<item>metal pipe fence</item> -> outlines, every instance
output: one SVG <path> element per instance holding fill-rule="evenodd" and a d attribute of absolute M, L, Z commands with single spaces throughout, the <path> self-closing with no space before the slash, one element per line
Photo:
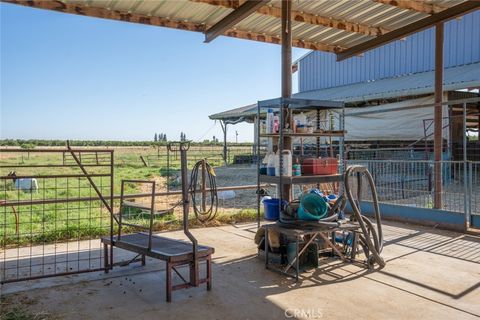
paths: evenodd
<path fill-rule="evenodd" d="M 35 151 L 28 155 L 25 150 L 0 152 L 0 283 L 75 273 L 102 270 L 103 254 L 99 237 L 108 235 L 117 229 L 109 210 L 85 175 L 75 163 L 73 158 L 66 153 L 52 151 L 46 152 Z M 115 181 L 113 175 L 113 150 L 82 151 L 74 151 L 98 190 L 111 205 L 115 214 L 119 209 L 118 188 L 120 180 L 133 178 L 155 180 L 158 186 L 156 197 L 155 230 L 180 228 L 181 205 L 180 184 L 176 175 L 164 175 L 161 166 L 140 167 L 130 166 L 121 163 L 115 166 Z M 359 164 L 367 166 L 374 176 L 380 202 L 426 208 L 433 208 L 433 161 L 423 160 L 347 160 L 346 165 Z M 257 198 L 257 169 L 255 165 L 215 166 L 219 199 L 219 217 L 223 223 L 248 221 L 256 218 Z M 480 215 L 480 162 L 468 161 L 442 161 L 443 209 L 471 215 Z M 127 184 L 126 189 L 127 198 L 148 204 L 150 191 Z M 149 219 L 143 211 L 132 211 L 123 216 L 134 224 L 146 223 Z M 35 188 L 20 188 L 20 179 L 37 182 Z M 262 185 L 272 196 L 276 196 L 276 187 Z M 188 156 L 189 163 L 195 163 L 197 154 L 193 153 Z M 362 198 L 368 200 L 370 196 L 366 191 Z M 16 176 L 8 175 L 16 170 Z"/>
<path fill-rule="evenodd" d="M 116 232 L 117 227 L 103 199 L 113 208 L 112 212 L 116 214 L 119 209 L 119 180 L 135 177 L 139 179 L 155 180 L 158 188 L 156 194 L 156 210 L 154 220 L 156 230 L 168 230 L 181 228 L 180 217 L 182 213 L 179 204 L 181 193 L 175 176 L 170 177 L 163 175 L 162 168 L 157 166 L 145 167 L 121 164 L 115 165 L 115 181 L 113 175 L 114 162 L 112 150 L 75 150 L 75 155 L 87 172 L 87 176 L 68 152 L 53 150 L 41 151 L 37 149 L 29 154 L 24 150 L 11 150 L 0 151 L 0 283 L 93 271 L 103 270 L 103 252 L 99 237 L 109 236 L 111 231 Z M 250 165 L 216 167 L 219 202 L 218 218 L 221 223 L 231 223 L 251 220 L 256 218 L 256 195 L 257 185 L 252 185 L 256 176 L 256 168 Z M 136 202 L 149 202 L 150 191 L 127 183 L 126 190 L 127 198 Z M 140 210 L 129 212 L 123 217 L 138 225 L 150 221 L 146 214 Z M 199 155 L 192 152 L 189 158 L 189 163 L 193 163 Z M 273 196 L 276 190 L 265 185 L 269 189 Z M 97 189 L 102 196 L 103 200 L 97 195 Z M 96 190 L 87 178 L 94 182 Z M 26 187 L 21 184 L 25 182 L 30 184 Z M 124 161 L 128 156 L 119 157 Z"/>
<path fill-rule="evenodd" d="M 380 202 L 401 205 L 425 208 L 433 208 L 433 196 L 434 192 L 433 173 L 434 162 L 425 160 L 347 160 L 347 165 L 363 165 L 367 167 L 374 177 Z M 480 162 L 466 161 L 442 161 L 442 188 L 443 204 L 442 209 L 467 214 L 480 215 Z M 370 195 L 365 193 L 363 199 L 370 200 Z"/>
<path fill-rule="evenodd" d="M 192 165 L 202 159 L 206 159 L 213 165 L 217 166 L 227 164 L 246 164 L 254 162 L 254 150 L 253 146 L 243 145 L 232 145 L 227 147 L 227 159 L 223 159 L 223 146 L 215 144 L 216 145 L 195 145 L 191 146 L 188 153 L 189 163 Z M 120 162 L 123 164 L 131 165 L 134 161 L 138 166 L 152 166 L 168 168 L 180 168 L 180 153 L 177 151 L 171 151 L 167 150 L 166 146 L 156 146 L 158 147 L 144 148 L 138 151 L 138 158 L 132 157 Z"/>
<path fill-rule="evenodd" d="M 103 255 L 98 238 L 99 234 L 107 234 L 111 231 L 110 199 L 113 192 L 113 150 L 72 150 L 66 151 L 42 149 L 24 150 L 2 149 L 0 156 L 0 283 L 29 279 L 101 270 Z M 84 201 L 85 196 L 92 200 Z M 88 170 L 87 176 L 82 170 Z"/>

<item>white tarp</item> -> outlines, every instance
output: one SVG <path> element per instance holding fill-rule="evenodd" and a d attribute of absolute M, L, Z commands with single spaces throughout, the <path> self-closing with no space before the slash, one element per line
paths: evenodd
<path fill-rule="evenodd" d="M 425 137 L 424 128 L 424 119 L 426 127 L 430 125 L 426 135 L 433 134 L 433 127 L 434 107 L 412 108 L 401 110 L 390 110 L 400 108 L 420 105 L 431 104 L 434 102 L 433 96 L 423 98 L 363 108 L 347 108 L 345 111 L 346 115 L 345 120 L 346 140 L 354 141 L 377 140 L 417 140 Z M 443 136 L 446 140 L 449 138 L 448 124 L 448 118 L 443 120 Z M 443 117 L 448 117 L 448 106 L 443 106 Z M 377 110 L 386 111 L 374 113 L 354 115 L 356 113 L 363 113 Z M 431 135 L 427 140 L 433 140 L 433 135 Z"/>

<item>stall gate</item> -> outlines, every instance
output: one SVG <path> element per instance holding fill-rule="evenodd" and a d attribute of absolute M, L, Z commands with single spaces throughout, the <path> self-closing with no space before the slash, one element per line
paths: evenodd
<path fill-rule="evenodd" d="M 112 209 L 113 205 L 114 169 L 113 150 L 85 149 L 81 150 L 67 149 L 33 149 L 29 150 L 3 148 L 0 152 L 0 284 L 4 283 L 55 276 L 103 270 L 103 254 L 99 236 L 112 234 L 113 222 Z"/>

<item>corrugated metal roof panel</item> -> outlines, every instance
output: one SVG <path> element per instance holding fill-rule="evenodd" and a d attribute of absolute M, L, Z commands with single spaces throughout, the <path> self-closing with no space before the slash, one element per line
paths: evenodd
<path fill-rule="evenodd" d="M 410 75 L 342 86 L 337 87 L 294 94 L 293 98 L 341 101 L 349 103 L 381 99 L 387 99 L 427 94 L 434 92 L 434 71 L 429 71 Z M 444 76 L 444 91 L 450 91 L 480 86 L 480 63 L 472 64 L 445 69 Z M 215 114 L 210 116 L 210 119 L 237 119 L 241 117 L 254 117 L 257 112 L 256 104 L 245 106 Z"/>
<path fill-rule="evenodd" d="M 373 28 L 380 28 L 384 31 L 398 28 L 416 21 L 429 15 L 402 8 L 369 0 L 316 0 L 296 0 L 292 2 L 293 10 L 324 18 L 337 20 L 339 29 L 334 29 L 325 26 L 305 23 L 298 20 L 294 22 L 293 39 L 327 45 L 322 47 L 331 51 L 338 46 L 345 48 L 350 47 L 365 41 L 371 39 L 370 32 L 376 33 Z M 79 5 L 119 11 L 120 13 L 140 14 L 168 19 L 174 22 L 190 22 L 203 26 L 212 26 L 234 10 L 227 7 L 232 4 L 225 1 L 227 8 L 219 2 L 206 3 L 184 0 L 114 0 L 110 1 L 100 0 L 92 0 L 87 2 L 80 0 L 66 0 L 65 3 L 74 3 Z M 280 18 L 254 13 L 236 25 L 235 29 L 246 32 L 254 32 L 258 34 L 279 37 L 280 33 Z M 370 31 L 357 32 L 346 31 L 345 23 L 362 25 Z M 462 0 L 441 0 L 430 3 L 439 6 L 449 7 L 464 1 Z M 273 0 L 266 4 L 279 8 L 281 4 L 281 0 Z M 194 26 L 189 30 L 204 31 L 202 27 Z M 188 29 L 179 24 L 179 29 Z M 172 23 L 168 27 L 175 27 Z"/>
<path fill-rule="evenodd" d="M 297 93 L 293 97 L 298 98 L 328 100 L 334 100 L 348 102 L 355 102 L 379 99 L 383 99 L 424 94 L 434 92 L 434 71 L 425 72 L 368 82 L 359 83 L 318 90 Z M 444 70 L 444 90 L 448 91 L 480 86 L 480 62 L 472 64 L 449 68 Z"/>
<path fill-rule="evenodd" d="M 322 52 L 313 52 L 299 59 L 299 91 L 306 91 L 326 88 L 372 80 L 377 80 L 390 77 L 433 70 L 434 66 L 434 29 L 429 29 L 409 36 L 406 40 L 396 41 L 365 53 L 362 57 L 355 57 L 338 63 L 334 54 Z M 455 66 L 480 62 L 480 10 L 466 15 L 459 19 L 450 21 L 445 24 L 444 64 L 446 68 Z"/>

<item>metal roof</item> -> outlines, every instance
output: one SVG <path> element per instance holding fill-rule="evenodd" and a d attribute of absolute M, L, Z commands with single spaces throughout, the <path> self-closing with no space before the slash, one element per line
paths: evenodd
<path fill-rule="evenodd" d="M 398 77 L 394 77 L 375 81 L 365 82 L 319 90 L 307 91 L 295 94 L 294 97 L 309 99 L 319 99 L 343 101 L 347 103 L 392 98 L 425 94 L 434 92 L 434 71 L 429 71 Z M 444 70 L 444 91 L 449 91 L 480 86 L 480 63 L 475 63 L 456 67 L 448 68 Z"/>
<path fill-rule="evenodd" d="M 381 99 L 386 99 L 434 93 L 434 71 L 430 71 L 398 77 L 395 77 L 379 80 L 329 88 L 298 93 L 293 95 L 294 98 L 324 100 L 341 101 L 349 103 Z M 444 91 L 450 91 L 468 88 L 480 87 L 480 62 L 472 64 L 444 69 Z M 254 118 L 257 112 L 257 104 L 250 105 L 215 114 L 210 116 L 211 120 L 237 119 L 241 117 L 248 118 Z"/>
<path fill-rule="evenodd" d="M 351 47 L 393 30 L 407 25 L 465 1 L 459 0 L 417 1 L 353 0 L 297 0 L 292 2 L 292 26 L 293 46 L 317 50 L 333 52 Z M 69 13 L 186 30 L 203 32 L 236 9 L 244 1 L 192 0 L 109 0 L 70 0 L 56 1 L 34 0 L 1 0 L 6 2 Z M 232 37 L 280 44 L 280 30 L 281 26 L 280 15 L 281 0 L 272 0 L 223 34 Z"/>
<path fill-rule="evenodd" d="M 317 51 L 311 51 L 300 59 L 298 65 L 298 71 L 299 91 L 306 91 L 322 89 L 387 78 L 435 70 L 435 28 L 431 28 L 409 36 L 405 39 L 396 41 L 369 51 L 360 57 L 354 57 L 337 63 L 335 54 Z M 473 63 L 480 62 L 480 14 L 480 10 L 465 15 L 460 19 L 455 19 L 445 23 L 444 48 L 444 68 L 448 68 Z"/>
<path fill-rule="evenodd" d="M 233 109 L 214 114 L 213 114 L 208 117 L 212 120 L 227 120 L 225 121 L 233 120 L 233 121 L 245 116 L 250 116 L 252 111 L 256 115 L 257 103 L 254 104 L 251 104 L 246 106 L 240 107 Z"/>

